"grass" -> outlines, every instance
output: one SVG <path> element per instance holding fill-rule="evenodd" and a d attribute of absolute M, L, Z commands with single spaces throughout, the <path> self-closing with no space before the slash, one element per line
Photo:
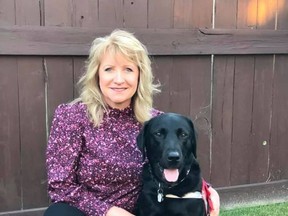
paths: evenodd
<path fill-rule="evenodd" d="M 220 216 L 288 216 L 288 202 L 286 203 L 282 203 L 267 205 L 262 206 L 250 207 L 238 208 L 230 210 L 221 210 L 220 212 Z"/>

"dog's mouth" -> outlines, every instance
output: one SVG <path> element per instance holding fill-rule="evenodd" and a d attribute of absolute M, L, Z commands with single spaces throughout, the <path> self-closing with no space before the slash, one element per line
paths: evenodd
<path fill-rule="evenodd" d="M 179 178 L 180 172 L 179 168 L 175 167 L 165 167 L 165 168 L 159 164 L 158 164 L 157 168 L 155 167 L 158 172 L 161 175 L 157 177 L 161 177 L 162 174 L 162 178 L 165 182 L 169 183 L 173 183 L 177 182 Z"/>
<path fill-rule="evenodd" d="M 163 172 L 163 176 L 167 182 L 176 182 L 178 180 L 179 176 L 179 170 L 177 169 L 164 169 Z"/>

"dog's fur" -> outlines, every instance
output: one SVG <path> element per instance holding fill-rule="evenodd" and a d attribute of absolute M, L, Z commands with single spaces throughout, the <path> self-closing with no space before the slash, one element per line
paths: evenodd
<path fill-rule="evenodd" d="M 196 140 L 194 126 L 190 119 L 182 115 L 174 113 L 164 113 L 146 122 L 137 139 L 137 144 L 143 154 L 144 160 L 147 156 L 148 162 L 144 165 L 143 172 L 143 188 L 139 197 L 136 208 L 136 216 L 143 216 L 206 216 L 205 204 L 202 198 L 182 198 L 186 194 L 192 192 L 201 192 L 202 188 L 202 179 L 199 165 L 196 159 Z M 181 198 L 169 198 L 165 196 L 169 194 L 175 195 Z M 178 179 L 175 173 L 179 173 Z M 163 195 L 163 199 L 161 201 L 161 195 Z"/>

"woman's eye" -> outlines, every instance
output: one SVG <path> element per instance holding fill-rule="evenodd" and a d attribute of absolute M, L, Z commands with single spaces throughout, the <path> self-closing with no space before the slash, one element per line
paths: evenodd
<path fill-rule="evenodd" d="M 105 68 L 104 71 L 109 72 L 113 69 L 111 68 Z"/>
<path fill-rule="evenodd" d="M 134 71 L 130 68 L 126 68 L 126 71 L 128 72 L 132 72 Z"/>

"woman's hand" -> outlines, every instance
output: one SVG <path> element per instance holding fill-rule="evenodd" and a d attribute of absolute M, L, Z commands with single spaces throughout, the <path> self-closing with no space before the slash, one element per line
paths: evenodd
<path fill-rule="evenodd" d="M 106 216 L 134 216 L 134 215 L 124 209 L 123 209 L 119 207 L 114 206 L 112 207 L 107 211 Z"/>
<path fill-rule="evenodd" d="M 213 216 L 219 216 L 220 212 L 220 198 L 218 193 L 214 188 L 210 187 L 209 188 L 211 201 L 212 201 L 214 209 L 210 212 L 210 215 Z"/>

